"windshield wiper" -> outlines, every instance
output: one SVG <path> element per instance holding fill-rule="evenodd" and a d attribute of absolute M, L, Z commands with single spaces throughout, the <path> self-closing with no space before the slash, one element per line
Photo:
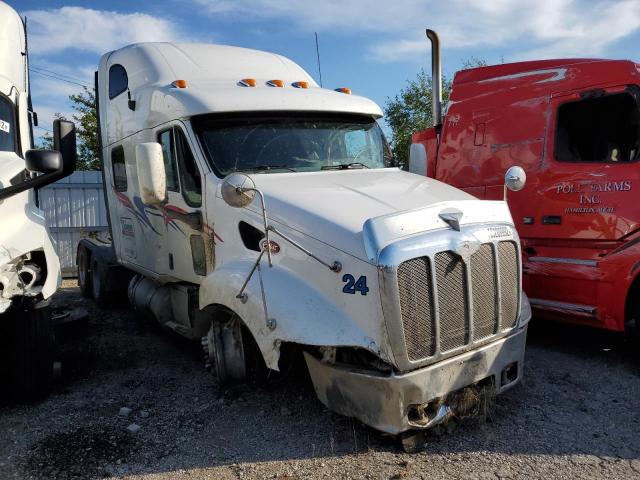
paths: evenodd
<path fill-rule="evenodd" d="M 292 172 L 296 172 L 298 171 L 288 166 L 282 165 L 257 165 L 257 166 L 241 168 L 234 170 L 239 172 L 248 171 L 268 171 L 273 170 L 284 169 L 288 170 Z"/>
<path fill-rule="evenodd" d="M 352 162 L 350 163 L 339 164 L 333 165 L 326 165 L 321 167 L 321 170 L 337 169 L 339 170 L 343 169 L 364 168 L 370 168 L 370 167 L 360 162 Z"/>

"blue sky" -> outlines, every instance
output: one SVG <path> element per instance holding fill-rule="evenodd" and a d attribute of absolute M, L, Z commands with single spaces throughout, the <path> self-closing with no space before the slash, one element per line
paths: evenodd
<path fill-rule="evenodd" d="M 415 77 L 420 68 L 429 69 L 429 46 L 424 34 L 425 26 L 439 31 L 443 47 L 443 71 L 449 77 L 470 57 L 482 58 L 490 64 L 531 59 L 576 56 L 640 59 L 640 0 L 494 0 L 487 2 L 472 0 L 340 0 L 210 0 L 102 1 L 8 0 L 29 22 L 31 65 L 40 72 L 31 75 L 34 104 L 43 127 L 49 128 L 55 111 L 70 116 L 71 111 L 67 96 L 80 90 L 81 86 L 44 76 L 62 74 L 69 81 L 91 85 L 100 54 L 128 44 L 141 41 L 192 41 L 220 43 L 273 51 L 293 59 L 318 80 L 314 32 L 319 34 L 323 82 L 325 87 L 350 86 L 354 93 L 370 97 L 382 106 L 388 98 L 396 95 L 409 79 Z"/>

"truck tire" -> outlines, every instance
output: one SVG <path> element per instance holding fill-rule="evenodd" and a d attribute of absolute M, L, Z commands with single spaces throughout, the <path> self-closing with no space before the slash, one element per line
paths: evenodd
<path fill-rule="evenodd" d="M 206 349 L 207 363 L 218 383 L 223 386 L 251 381 L 260 384 L 266 381 L 269 371 L 265 364 L 261 353 L 251 333 L 244 325 L 237 315 L 230 313 L 226 319 L 212 321 L 208 334 L 203 340 L 203 345 Z"/>
<path fill-rule="evenodd" d="M 90 259 L 90 255 L 87 249 L 81 247 L 78 251 L 77 257 L 78 273 L 78 283 L 82 296 L 86 298 L 91 298 L 92 296 L 91 278 Z"/>
<path fill-rule="evenodd" d="M 106 275 L 103 267 L 100 263 L 97 258 L 94 257 L 91 261 L 91 288 L 92 296 L 96 304 L 100 307 L 106 306 L 108 298 L 108 295 L 106 283 Z"/>
<path fill-rule="evenodd" d="M 46 397 L 50 391 L 53 377 L 54 347 L 54 338 L 49 307 L 37 308 L 15 309 L 8 320 L 9 347 L 8 354 L 8 379 L 9 386 L 8 393 L 10 398 L 19 401 L 33 401 Z"/>

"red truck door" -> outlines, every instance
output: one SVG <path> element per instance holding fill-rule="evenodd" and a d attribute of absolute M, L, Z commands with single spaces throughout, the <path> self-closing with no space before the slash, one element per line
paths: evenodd
<path fill-rule="evenodd" d="M 523 243 L 524 265 L 523 285 L 533 305 L 546 316 L 620 330 L 624 328 L 626 292 L 629 286 L 632 264 L 638 260 L 627 261 L 612 253 L 633 235 L 639 227 L 640 205 L 637 193 L 639 187 L 640 117 L 637 87 L 622 86 L 551 96 L 543 159 L 538 172 L 531 172 L 536 181 L 521 192 L 509 192 L 508 200 Z"/>
<path fill-rule="evenodd" d="M 557 96 L 551 99 L 549 122 L 546 137 L 546 150 L 537 185 L 535 200 L 514 208 L 524 218 L 515 218 L 517 224 L 528 223 L 521 231 L 521 236 L 531 238 L 562 238 L 572 240 L 592 240 L 611 241 L 620 239 L 638 228 L 640 204 L 637 199 L 638 178 L 640 112 L 637 105 L 636 87 L 623 87 L 600 89 Z M 513 201 L 517 201 L 517 195 L 513 195 Z"/>

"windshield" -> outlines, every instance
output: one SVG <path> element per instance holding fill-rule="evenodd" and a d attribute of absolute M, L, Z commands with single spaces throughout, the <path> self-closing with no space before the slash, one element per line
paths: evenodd
<path fill-rule="evenodd" d="M 284 117 L 220 119 L 205 117 L 194 119 L 194 125 L 208 158 L 217 174 L 223 176 L 235 171 L 262 172 L 294 172 L 365 168 L 383 168 L 391 165 L 391 154 L 381 129 L 374 118 L 357 116 L 321 117 L 308 118 L 290 115 Z"/>
<path fill-rule="evenodd" d="M 16 136 L 15 131 L 15 117 L 13 104 L 4 96 L 0 95 L 0 151 L 16 152 L 16 144 L 15 140 Z"/>

